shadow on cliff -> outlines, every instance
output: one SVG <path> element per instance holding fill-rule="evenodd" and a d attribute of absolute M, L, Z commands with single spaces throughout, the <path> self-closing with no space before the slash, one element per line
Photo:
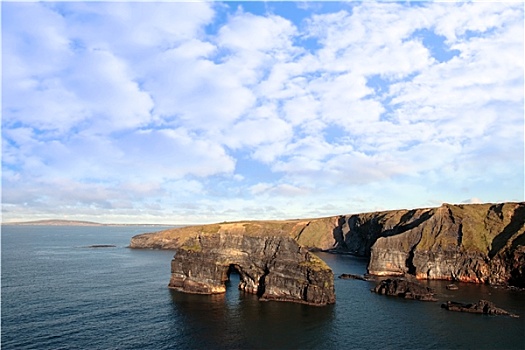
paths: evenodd
<path fill-rule="evenodd" d="M 418 210 L 411 210 L 402 216 L 400 220 L 400 224 L 391 229 L 384 232 L 384 237 L 400 234 L 413 229 L 419 226 L 423 223 L 429 220 L 435 213 L 431 210 L 422 213 L 419 217 L 414 220 L 410 222 L 410 221 L 416 214 Z"/>
<path fill-rule="evenodd" d="M 509 239 L 525 225 L 525 206 L 520 206 L 514 212 L 508 225 L 503 229 L 501 233 L 494 237 L 491 246 L 489 253 L 489 258 L 491 259 L 495 256 L 506 246 Z M 524 239 L 522 234 L 515 239 L 512 243 L 512 247 L 515 248 L 519 244 L 523 244 Z M 492 207 L 494 210 L 501 218 L 503 215 L 502 210 L 503 204 Z"/>
<path fill-rule="evenodd" d="M 333 232 L 332 232 L 335 243 L 334 249 L 345 252 L 349 251 L 348 247 L 344 239 L 343 228 L 346 222 L 346 217 L 344 216 L 339 216 L 338 221 L 338 223 L 336 227 L 334 227 Z"/>
<path fill-rule="evenodd" d="M 348 216 L 340 216 L 338 219 L 338 225 L 334 228 L 332 233 L 335 241 L 335 251 L 347 252 L 359 256 L 370 257 L 371 247 L 374 245 L 378 238 L 398 235 L 416 228 L 431 218 L 435 213 L 431 210 L 426 211 L 418 215 L 421 211 L 416 209 L 408 211 L 398 219 L 389 216 L 392 212 L 387 212 L 365 218 L 360 214 Z M 395 222 L 395 225 L 390 228 L 384 228 L 391 223 Z"/>

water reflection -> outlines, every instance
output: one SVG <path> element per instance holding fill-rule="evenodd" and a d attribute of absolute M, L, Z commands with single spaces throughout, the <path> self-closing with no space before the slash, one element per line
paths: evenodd
<path fill-rule="evenodd" d="M 348 256 L 319 253 L 320 257 L 330 265 L 335 274 L 336 304 L 324 307 L 318 307 L 282 302 L 261 302 L 255 295 L 247 294 L 238 290 L 239 275 L 231 274 L 226 294 L 208 296 L 187 294 L 171 291 L 172 317 L 172 333 L 181 335 L 176 339 L 177 348 L 248 349 L 328 349 L 353 348 L 432 349 L 465 348 L 488 349 L 522 349 L 524 344 L 525 314 L 525 294 L 483 285 L 458 283 L 459 291 L 450 291 L 445 288 L 449 281 L 422 281 L 437 292 L 438 302 L 422 302 L 382 296 L 369 292 L 375 282 L 337 279 L 338 275 L 344 273 L 362 274 L 366 272 L 366 260 Z M 519 319 L 507 317 L 494 317 L 450 312 L 440 308 L 440 303 L 445 300 L 476 301 L 482 298 L 495 302 L 498 306 L 520 315 Z"/>
<path fill-rule="evenodd" d="M 182 345 L 198 348 L 210 347 L 216 349 L 250 348 L 254 349 L 281 348 L 321 348 L 323 339 L 327 339 L 332 328 L 332 322 L 334 318 L 334 306 L 318 307 L 286 302 L 264 301 L 259 301 L 257 296 L 239 291 L 237 287 L 239 280 L 238 274 L 231 274 L 226 294 L 217 295 L 194 295 L 171 291 L 174 319 L 180 321 L 174 326 L 185 328 L 182 333 L 198 335 L 188 338 L 188 343 Z"/>

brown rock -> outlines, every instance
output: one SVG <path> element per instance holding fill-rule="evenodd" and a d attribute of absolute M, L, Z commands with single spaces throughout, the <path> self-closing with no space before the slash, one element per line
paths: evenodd
<path fill-rule="evenodd" d="M 323 305 L 335 303 L 334 279 L 332 270 L 324 262 L 304 248 L 298 245 L 294 239 L 284 234 L 267 235 L 251 234 L 242 230 L 225 231 L 214 234 L 203 234 L 195 239 L 191 239 L 178 249 L 172 261 L 172 273 L 169 287 L 182 292 L 205 294 L 225 293 L 226 289 L 225 284 L 231 271 L 236 270 L 240 276 L 239 289 L 259 296 L 261 300 L 289 301 L 314 305 Z"/>
<path fill-rule="evenodd" d="M 372 246 L 368 272 L 377 275 L 398 275 L 411 274 L 420 279 L 429 279 L 452 280 L 464 282 L 525 286 L 525 203 L 503 203 L 499 204 L 453 205 L 445 204 L 438 208 L 407 212 L 405 218 L 390 230 L 385 230 Z"/>
<path fill-rule="evenodd" d="M 424 301 L 435 301 L 438 300 L 434 298 L 434 293 L 431 288 L 426 287 L 415 281 L 410 281 L 404 278 L 391 278 L 389 279 L 381 280 L 372 291 L 379 294 L 400 297 L 407 299 L 419 300 Z"/>
<path fill-rule="evenodd" d="M 140 235 L 133 237 L 130 247 L 139 248 L 177 249 L 190 239 L 195 239 L 203 232 L 217 232 L 236 225 L 244 227 L 246 231 L 254 230 L 263 235 L 267 232 L 280 232 L 294 238 L 300 245 L 312 250 L 325 250 L 349 253 L 369 258 L 368 273 L 379 276 L 412 275 L 420 279 L 435 279 L 512 286 L 525 289 L 525 202 L 512 203 L 453 205 L 444 203 L 441 207 L 407 210 L 396 210 L 314 219 L 228 223 L 187 227 Z"/>
<path fill-rule="evenodd" d="M 339 274 L 338 278 L 343 279 L 353 279 L 366 281 L 370 281 L 374 279 L 375 278 L 367 274 L 363 275 L 357 274 L 350 274 L 344 273 L 340 275 Z"/>
<path fill-rule="evenodd" d="M 496 307 L 494 303 L 486 300 L 480 300 L 476 303 L 464 303 L 452 301 L 448 301 L 440 306 L 450 311 L 473 313 L 491 315 L 507 315 L 513 317 L 519 317 L 518 315 L 510 313 L 507 311 L 500 308 Z"/>
<path fill-rule="evenodd" d="M 457 290 L 460 288 L 455 284 L 448 284 L 446 287 L 447 290 Z"/>

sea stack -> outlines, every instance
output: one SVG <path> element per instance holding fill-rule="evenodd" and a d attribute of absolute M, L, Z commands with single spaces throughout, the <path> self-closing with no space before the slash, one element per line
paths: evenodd
<path fill-rule="evenodd" d="M 225 293 L 226 289 L 225 283 L 233 270 L 240 274 L 239 289 L 248 293 L 256 294 L 262 300 L 287 301 L 321 306 L 335 303 L 334 278 L 332 270 L 320 259 L 299 244 L 285 233 L 275 232 L 259 232 L 263 227 L 239 224 L 223 224 L 217 232 L 207 233 L 203 232 L 197 237 L 189 239 L 177 250 L 171 265 L 171 279 L 168 287 L 183 292 L 201 294 L 212 294 Z"/>

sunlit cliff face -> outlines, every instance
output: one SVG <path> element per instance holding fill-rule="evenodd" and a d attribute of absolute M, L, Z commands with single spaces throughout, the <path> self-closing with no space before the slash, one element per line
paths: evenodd
<path fill-rule="evenodd" d="M 172 262 L 172 273 L 169 287 L 182 292 L 202 294 L 217 294 L 226 292 L 225 284 L 233 268 L 240 276 L 239 290 L 258 295 L 260 299 L 267 300 L 285 301 L 317 305 L 331 304 L 335 302 L 334 277 L 330 268 L 321 260 L 300 246 L 287 234 L 276 236 L 269 235 L 231 234 L 226 233 L 199 236 L 196 240 L 191 240 L 178 249 Z"/>

